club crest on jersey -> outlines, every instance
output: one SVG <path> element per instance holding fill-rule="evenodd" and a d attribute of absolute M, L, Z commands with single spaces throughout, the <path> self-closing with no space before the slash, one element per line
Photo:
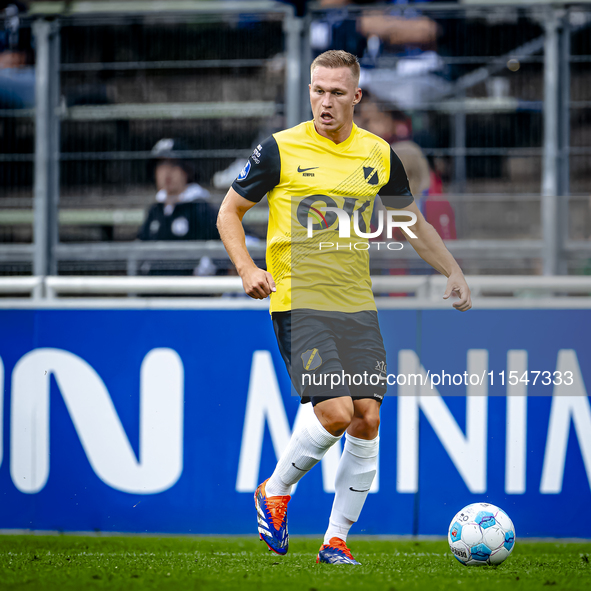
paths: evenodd
<path fill-rule="evenodd" d="M 305 351 L 301 356 L 304 368 L 307 371 L 312 371 L 318 368 L 323 362 L 317 348 L 313 348 L 315 349 Z"/>
<path fill-rule="evenodd" d="M 379 182 L 379 177 L 377 172 L 375 168 L 369 167 L 363 167 L 364 177 L 368 184 L 373 185 L 377 185 Z"/>
<path fill-rule="evenodd" d="M 238 176 L 237 179 L 239 181 L 246 179 L 249 173 L 251 168 L 251 164 L 250 159 L 245 165 L 244 167 Z"/>

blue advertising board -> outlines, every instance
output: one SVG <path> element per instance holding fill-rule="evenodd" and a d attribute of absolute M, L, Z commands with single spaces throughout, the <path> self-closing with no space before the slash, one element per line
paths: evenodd
<path fill-rule="evenodd" d="M 257 533 L 252 493 L 257 484 L 269 476 L 297 421 L 305 421 L 312 410 L 295 396 L 277 346 L 268 312 L 261 310 L 0 310 L 0 529 L 196 533 Z M 587 387 L 591 382 L 590 310 L 473 310 L 467 314 L 440 310 L 381 310 L 380 321 L 388 355 L 389 390 L 382 407 L 381 442 L 378 476 L 359 521 L 351 533 L 445 535 L 452 516 L 469 502 L 484 501 L 500 506 L 513 518 L 518 536 L 590 537 L 591 410 Z M 290 505 L 291 533 L 322 533 L 327 526 L 340 450 L 335 447 L 298 485 Z"/>

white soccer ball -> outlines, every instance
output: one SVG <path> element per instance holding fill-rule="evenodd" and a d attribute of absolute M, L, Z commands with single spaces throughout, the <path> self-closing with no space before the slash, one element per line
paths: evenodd
<path fill-rule="evenodd" d="M 515 540 L 515 528 L 509 516 L 498 507 L 487 503 L 475 503 L 467 506 L 455 515 L 451 522 L 448 533 L 448 540 L 451 552 L 459 562 L 468 566 L 499 565 L 507 558 L 514 548 Z"/>

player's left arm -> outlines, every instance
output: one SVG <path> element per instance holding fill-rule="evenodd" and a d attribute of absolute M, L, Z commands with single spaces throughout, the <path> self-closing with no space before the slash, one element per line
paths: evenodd
<path fill-rule="evenodd" d="M 386 208 L 393 211 L 405 211 L 414 213 L 417 219 L 416 223 L 409 228 L 418 238 L 408 238 L 408 243 L 411 244 L 420 257 L 438 271 L 448 278 L 446 289 L 443 298 L 447 299 L 452 295 L 458 296 L 459 300 L 453 303 L 454 308 L 465 312 L 472 307 L 470 290 L 460 266 L 446 247 L 443 241 L 433 226 L 427 222 L 414 201 L 403 209 Z"/>

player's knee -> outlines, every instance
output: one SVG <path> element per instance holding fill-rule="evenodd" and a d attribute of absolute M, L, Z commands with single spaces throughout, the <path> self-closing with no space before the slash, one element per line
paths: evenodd
<path fill-rule="evenodd" d="M 338 436 L 343 434 L 347 429 L 351 423 L 354 413 L 352 404 L 348 404 L 342 400 L 332 399 L 320 403 L 315 406 L 315 412 L 319 420 L 325 429 L 333 435 Z"/>
<path fill-rule="evenodd" d="M 350 424 L 352 419 L 352 413 L 348 414 L 345 412 L 340 412 L 330 417 L 330 421 L 325 428 L 332 434 L 336 436 L 342 435 L 346 431 Z"/>
<path fill-rule="evenodd" d="M 380 423 L 379 408 L 369 410 L 361 416 L 355 416 L 351 425 L 352 429 L 350 431 L 353 436 L 365 439 L 373 439 L 377 437 Z"/>

